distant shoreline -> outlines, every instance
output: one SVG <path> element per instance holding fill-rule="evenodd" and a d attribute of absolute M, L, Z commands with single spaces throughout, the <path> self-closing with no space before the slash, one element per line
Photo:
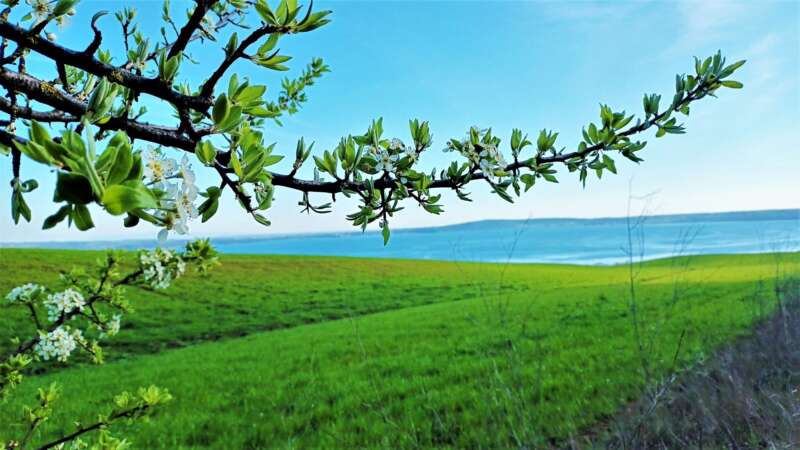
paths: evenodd
<path fill-rule="evenodd" d="M 798 222 L 798 229 L 800 233 L 800 209 L 780 209 L 702 213 L 660 214 L 647 215 L 647 224 L 689 223 L 696 222 L 715 222 L 774 221 L 793 220 Z M 586 218 L 556 217 L 552 218 L 512 219 L 491 219 L 431 227 L 415 227 L 394 229 L 392 235 L 414 233 L 433 234 L 439 232 L 447 232 L 472 229 L 492 226 L 582 224 L 587 226 L 624 223 L 626 216 L 610 217 Z M 83 240 L 0 242 L 0 248 L 78 248 L 82 246 L 101 246 L 110 247 L 144 245 L 149 246 L 156 242 L 156 238 L 150 239 L 131 239 Z M 361 235 L 377 235 L 381 233 L 375 229 L 363 232 L 355 230 L 333 231 L 290 233 L 259 235 L 248 234 L 238 235 L 208 236 L 216 242 L 231 242 L 261 240 L 281 240 L 308 237 L 316 238 Z M 182 245 L 190 239 L 178 237 L 169 239 L 170 246 Z"/>

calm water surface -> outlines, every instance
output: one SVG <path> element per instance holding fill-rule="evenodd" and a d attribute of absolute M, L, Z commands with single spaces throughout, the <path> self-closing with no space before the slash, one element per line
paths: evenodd
<path fill-rule="evenodd" d="M 231 238 L 215 238 L 214 245 L 223 253 L 349 256 L 360 257 L 399 258 L 500 262 L 542 262 L 592 264 L 611 264 L 623 262 L 627 259 L 628 235 L 625 219 L 547 219 L 524 221 L 486 221 L 437 228 L 394 230 L 386 248 L 378 232 Z M 642 249 L 643 258 L 650 259 L 682 254 L 718 254 L 800 250 L 800 209 L 762 212 L 668 216 L 656 216 L 648 218 L 641 230 L 633 230 L 633 241 L 637 256 Z M 152 247 L 155 241 L 116 241 L 112 242 L 53 243 L 33 245 L 39 247 L 80 248 L 118 248 L 127 249 Z M 172 240 L 169 245 L 183 245 L 180 241 Z"/>

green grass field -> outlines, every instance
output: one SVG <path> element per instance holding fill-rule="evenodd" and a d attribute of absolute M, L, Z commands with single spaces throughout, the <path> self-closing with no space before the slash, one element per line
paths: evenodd
<path fill-rule="evenodd" d="M 64 387 L 55 414 L 41 429 L 39 442 L 70 431 L 75 417 L 92 420 L 91 412 L 121 391 L 155 383 L 169 389 L 176 399 L 150 422 L 122 428 L 138 448 L 502 447 L 556 443 L 610 415 L 641 394 L 644 384 L 629 304 L 627 267 L 588 267 L 561 265 L 510 265 L 337 258 L 257 256 L 223 256 L 222 265 L 207 277 L 187 276 L 165 292 L 129 291 L 137 311 L 127 316 L 121 333 L 106 345 L 109 363 L 100 367 L 81 365 L 29 378 L 8 403 L 0 404 L 0 442 L 13 427 L 22 403 L 31 403 L 36 388 L 57 380 Z M 747 333 L 752 323 L 774 307 L 772 284 L 778 260 L 783 271 L 800 271 L 800 254 L 693 257 L 684 270 L 684 259 L 669 259 L 645 263 L 638 275 L 638 312 L 648 361 L 657 377 L 676 365 L 692 363 L 732 338 Z M 57 270 L 92 260 L 97 254 L 83 252 L 0 249 L 0 293 L 26 281 L 53 281 Z M 9 348 L 8 337 L 31 332 L 20 311 L 0 308 L 0 354 Z"/>

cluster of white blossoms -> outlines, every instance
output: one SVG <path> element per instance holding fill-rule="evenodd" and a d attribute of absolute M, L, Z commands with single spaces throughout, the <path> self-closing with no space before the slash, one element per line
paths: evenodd
<path fill-rule="evenodd" d="M 399 155 L 392 155 L 389 150 L 384 148 L 378 147 L 370 147 L 370 152 L 372 153 L 376 160 L 375 170 L 379 171 L 385 171 L 390 172 L 394 171 L 395 165 L 399 159 Z"/>
<path fill-rule="evenodd" d="M 174 195 L 174 199 L 179 221 L 176 222 L 175 229 L 179 234 L 185 234 L 188 230 L 186 223 L 190 220 L 197 218 L 199 214 L 198 210 L 194 203 L 198 195 L 198 190 L 195 184 L 195 175 L 191 168 L 188 157 L 184 155 L 181 161 L 179 170 L 182 180 L 180 188 Z"/>
<path fill-rule="evenodd" d="M 387 148 L 370 146 L 369 151 L 376 160 L 375 170 L 380 171 L 393 172 L 396 168 L 398 162 L 402 159 L 408 157 L 412 163 L 417 161 L 418 155 L 415 148 L 406 146 L 401 140 L 395 138 L 391 140 Z"/>
<path fill-rule="evenodd" d="M 32 283 L 28 283 L 14 288 L 5 296 L 7 303 L 24 302 L 29 302 L 34 300 L 40 293 L 44 292 L 44 287 L 38 284 Z"/>
<path fill-rule="evenodd" d="M 141 252 L 139 256 L 139 261 L 143 274 L 144 281 L 154 289 L 164 289 L 168 287 L 174 279 L 176 279 L 184 273 L 186 265 L 182 258 L 171 251 L 166 249 L 158 248 L 150 252 Z"/>
<path fill-rule="evenodd" d="M 52 16 L 56 2 L 49 0 L 26 0 L 26 2 L 31 9 L 30 13 L 23 18 L 23 20 L 27 20 L 34 19 L 36 23 L 46 20 Z M 62 15 L 55 17 L 57 25 L 62 28 L 66 23 L 66 16 L 73 16 L 75 12 L 74 8 L 70 8 L 65 15 Z M 55 40 L 55 36 L 51 37 L 47 36 L 48 40 Z M 17 3 L 15 2 L 3 2 L 12 5 Z"/>
<path fill-rule="evenodd" d="M 34 351 L 45 361 L 53 359 L 63 362 L 67 360 L 70 355 L 75 349 L 79 343 L 83 342 L 83 337 L 80 330 L 72 330 L 66 326 L 60 326 L 52 331 L 42 334 L 34 347 Z"/>
<path fill-rule="evenodd" d="M 64 314 L 68 314 L 74 311 L 82 311 L 85 305 L 85 301 L 83 296 L 80 292 L 73 288 L 69 288 L 64 291 L 52 294 L 45 299 L 44 304 L 48 312 L 48 320 L 54 322 L 60 318 Z"/>
<path fill-rule="evenodd" d="M 100 336 L 102 338 L 110 337 L 114 336 L 119 333 L 120 328 L 121 324 L 121 315 L 116 313 L 113 317 L 104 324 L 104 329 Z"/>
<path fill-rule="evenodd" d="M 467 138 L 461 141 L 461 149 L 458 151 L 469 160 L 473 164 L 477 165 L 488 181 L 495 182 L 497 178 L 496 171 L 504 171 L 507 163 L 504 157 L 494 144 L 488 144 L 482 143 L 477 145 L 473 144 L 469 138 Z M 455 151 L 456 147 L 449 141 L 444 152 Z"/>
<path fill-rule="evenodd" d="M 479 155 L 479 167 L 488 180 L 492 181 L 496 180 L 495 171 L 499 170 L 502 171 L 506 168 L 507 163 L 501 152 L 493 145 L 489 145 L 484 147 L 484 148 Z"/>
<path fill-rule="evenodd" d="M 144 175 L 156 188 L 166 190 L 170 179 L 176 176 L 177 164 L 175 160 L 171 158 L 167 158 L 159 147 L 150 147 L 146 152 L 145 158 Z"/>
<path fill-rule="evenodd" d="M 147 154 L 145 169 L 145 175 L 155 188 L 162 190 L 168 195 L 161 205 L 163 209 L 155 215 L 165 222 L 165 228 L 159 232 L 158 237 L 160 241 L 166 240 L 169 230 L 173 230 L 179 234 L 186 234 L 188 230 L 187 221 L 197 218 L 199 213 L 195 203 L 198 196 L 198 190 L 195 184 L 196 177 L 191 168 L 188 156 L 184 155 L 179 165 L 174 159 L 167 158 L 159 148 L 149 148 Z M 180 184 L 172 183 L 176 179 L 181 179 Z"/>

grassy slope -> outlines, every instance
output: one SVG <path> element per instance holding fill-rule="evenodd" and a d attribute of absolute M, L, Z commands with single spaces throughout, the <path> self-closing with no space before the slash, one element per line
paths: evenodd
<path fill-rule="evenodd" d="M 208 340 L 306 324 L 429 303 L 474 298 L 485 288 L 490 289 L 496 286 L 499 272 L 497 266 L 430 262 L 399 263 L 392 261 L 334 258 L 238 256 L 224 256 L 221 265 L 207 276 L 188 276 L 168 291 L 129 290 L 137 312 L 127 317 L 121 333 L 113 342 L 114 351 L 109 354 L 154 352 L 164 347 L 180 346 L 199 340 Z M 102 252 L 0 249 L 0 293 L 5 293 L 14 286 L 30 281 L 55 282 L 59 270 L 65 270 L 74 265 L 91 264 Z M 16 320 L 25 317 L 24 310 L 4 310 L 0 323 L 0 351 L 7 349 L 8 338 L 14 335 L 28 335 L 32 330 L 25 321 Z"/>
<path fill-rule="evenodd" d="M 166 294 L 141 294 L 140 308 L 119 340 L 129 352 L 148 352 L 166 343 L 290 326 L 348 316 L 353 318 L 291 328 L 120 361 L 98 368 L 70 369 L 29 381 L 15 398 L 30 398 L 35 387 L 55 379 L 65 386 L 60 412 L 43 429 L 49 437 L 70 427 L 65 417 L 86 416 L 95 405 L 107 403 L 111 393 L 153 383 L 167 387 L 178 397 L 165 413 L 149 424 L 138 425 L 129 433 L 141 448 L 212 447 L 221 448 L 351 446 L 502 446 L 564 436 L 615 410 L 641 392 L 642 383 L 627 301 L 626 268 L 531 265 L 497 266 L 493 265 L 321 258 L 230 256 L 211 279 L 184 280 Z M 688 272 L 677 272 L 673 260 L 647 263 L 640 275 L 640 315 L 648 324 L 643 334 L 654 342 L 652 357 L 660 372 L 672 363 L 680 335 L 685 331 L 680 361 L 686 361 L 747 330 L 758 308 L 750 298 L 757 280 L 772 276 L 775 266 L 771 255 L 695 257 Z M 35 251 L 22 256 L 3 249 L 3 286 L 24 281 L 23 264 L 38 271 L 87 258 L 84 253 Z M 676 275 L 688 289 L 674 307 L 668 307 Z M 0 406 L 0 424 L 10 423 L 18 409 L 18 402 Z M 0 330 L 15 319 L 3 308 Z M 783 257 L 798 269 L 798 254 Z M 388 311 L 364 316 L 357 315 L 382 310 Z"/>

